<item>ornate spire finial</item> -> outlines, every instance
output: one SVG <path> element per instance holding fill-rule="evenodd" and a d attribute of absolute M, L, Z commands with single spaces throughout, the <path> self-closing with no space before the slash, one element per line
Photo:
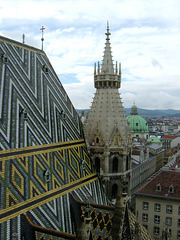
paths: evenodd
<path fill-rule="evenodd" d="M 44 29 L 45 29 L 43 25 L 41 29 L 40 29 L 42 32 L 42 39 L 41 37 L 42 45 L 42 51 L 43 49 L 43 40 L 44 42 L 43 33 Z"/>
<path fill-rule="evenodd" d="M 95 65 L 94 77 L 95 87 L 98 88 L 120 88 L 121 78 L 121 68 L 119 64 L 119 73 L 118 70 L 118 66 L 117 61 L 114 69 L 114 66 L 112 56 L 111 48 L 110 37 L 109 37 L 111 34 L 109 30 L 109 23 L 107 20 L 107 30 L 105 34 L 106 36 L 106 40 L 105 45 L 103 58 L 101 68 L 99 63 L 98 61 L 97 70 Z"/>
<path fill-rule="evenodd" d="M 107 21 L 107 33 L 105 33 L 107 37 L 106 40 L 110 40 L 109 35 L 111 35 L 111 33 L 109 31 L 109 21 Z"/>

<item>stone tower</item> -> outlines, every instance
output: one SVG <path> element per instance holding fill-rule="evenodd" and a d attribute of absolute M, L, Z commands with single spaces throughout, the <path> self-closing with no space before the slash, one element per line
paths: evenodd
<path fill-rule="evenodd" d="M 126 119 L 120 96 L 119 89 L 121 85 L 121 65 L 116 62 L 115 68 L 113 63 L 110 44 L 110 39 L 109 24 L 107 24 L 106 40 L 102 66 L 98 61 L 98 65 L 94 67 L 94 84 L 96 91 L 88 117 L 84 125 L 86 139 L 88 150 L 96 168 L 97 173 L 99 173 L 108 195 L 112 200 L 123 192 L 129 193 L 130 177 L 131 155 L 131 140 L 130 129 Z"/>

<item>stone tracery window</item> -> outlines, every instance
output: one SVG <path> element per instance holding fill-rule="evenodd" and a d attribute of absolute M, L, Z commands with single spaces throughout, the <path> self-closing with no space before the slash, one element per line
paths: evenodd
<path fill-rule="evenodd" d="M 100 173 L 100 160 L 97 156 L 95 159 L 95 169 L 97 173 Z"/>
<path fill-rule="evenodd" d="M 114 173 L 118 172 L 118 158 L 116 157 L 114 159 L 113 157 L 112 169 L 113 174 Z"/>
<path fill-rule="evenodd" d="M 112 198 L 116 198 L 117 197 L 118 189 L 118 185 L 116 183 L 112 185 Z"/>
<path fill-rule="evenodd" d="M 126 160 L 126 172 L 129 168 L 129 160 L 127 155 Z"/>

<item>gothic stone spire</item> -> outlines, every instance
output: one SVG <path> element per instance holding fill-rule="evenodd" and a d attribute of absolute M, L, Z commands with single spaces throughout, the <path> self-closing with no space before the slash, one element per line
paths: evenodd
<path fill-rule="evenodd" d="M 102 70 L 101 68 L 102 73 L 107 73 L 114 74 L 114 67 L 112 57 L 110 43 L 110 37 L 111 33 L 109 31 L 109 24 L 107 24 L 107 32 L 105 33 L 106 37 L 107 35 L 106 40 L 104 53 L 102 65 Z"/>
<path fill-rule="evenodd" d="M 98 88 L 120 88 L 121 78 L 121 66 L 119 63 L 119 72 L 118 69 L 118 65 L 116 61 L 116 63 L 115 70 L 114 67 L 110 44 L 110 36 L 111 34 L 109 30 L 109 23 L 107 23 L 107 32 L 105 33 L 106 37 L 106 40 L 104 54 L 102 63 L 101 68 L 99 62 L 98 63 L 98 68 L 96 71 L 96 66 L 95 64 L 94 75 L 94 79 L 95 87 Z"/>

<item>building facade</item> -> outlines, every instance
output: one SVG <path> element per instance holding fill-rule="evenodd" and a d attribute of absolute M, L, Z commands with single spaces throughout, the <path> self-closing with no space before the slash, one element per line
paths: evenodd
<path fill-rule="evenodd" d="M 115 198 L 124 191 L 129 193 L 129 189 L 131 165 L 131 138 L 130 129 L 127 122 L 123 108 L 119 91 L 118 90 L 121 85 L 121 65 L 116 63 L 114 68 L 111 51 L 109 26 L 107 26 L 105 49 L 103 58 L 102 65 L 98 62 L 98 65 L 95 64 L 94 73 L 94 84 L 96 91 L 88 117 L 84 124 L 85 136 L 88 150 L 98 173 L 99 173 L 107 193 L 110 198 Z"/>
<path fill-rule="evenodd" d="M 171 149 L 176 147 L 180 145 L 180 138 L 179 136 L 165 135 L 164 135 L 161 140 L 162 142 L 162 144 L 165 149 L 170 149 L 171 147 Z"/>
<path fill-rule="evenodd" d="M 176 161 L 168 164 L 168 166 L 163 167 L 161 171 L 152 179 L 145 185 L 137 191 L 136 196 L 136 211 L 138 218 L 139 223 L 143 224 L 151 235 L 156 239 L 170 239 L 174 240 L 176 239 L 180 239 L 180 180 L 180 171 L 179 156 L 176 156 Z"/>

